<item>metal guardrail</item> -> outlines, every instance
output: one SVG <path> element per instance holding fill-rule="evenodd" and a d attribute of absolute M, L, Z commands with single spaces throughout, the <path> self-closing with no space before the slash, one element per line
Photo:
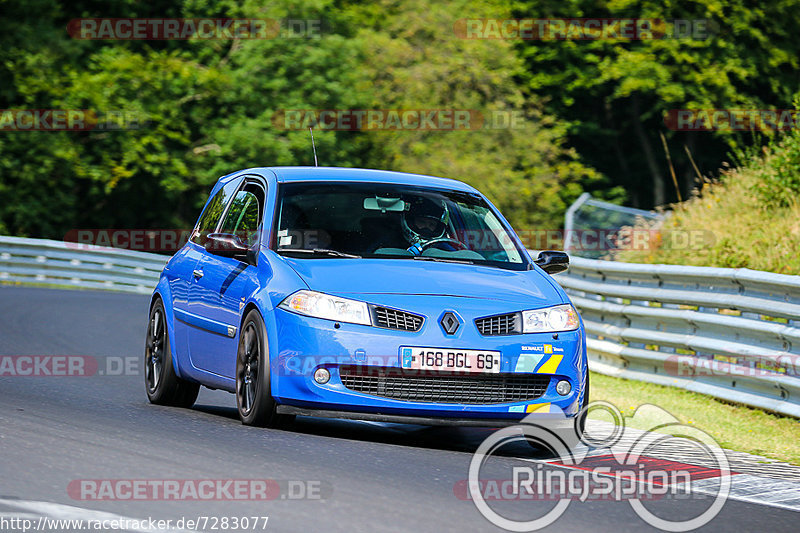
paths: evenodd
<path fill-rule="evenodd" d="M 743 269 L 637 264 L 589 259 L 572 256 L 569 272 L 554 277 L 565 289 L 582 316 L 586 327 L 591 370 L 605 374 L 676 387 L 800 418 L 800 292 L 800 277 Z"/>
<path fill-rule="evenodd" d="M 582 314 L 587 332 L 591 369 L 600 373 L 682 388 L 723 399 L 800 418 L 800 277 L 741 269 L 635 264 L 572 257 L 569 271 L 556 276 Z M 0 281 L 150 294 L 168 257 L 155 254 L 54 241 L 0 236 Z"/>
<path fill-rule="evenodd" d="M 154 254 L 57 241 L 0 236 L 0 282 L 12 282 L 60 287 L 64 286 L 91 289 L 101 289 L 146 294 L 150 294 L 158 281 L 160 273 L 169 257 Z"/>

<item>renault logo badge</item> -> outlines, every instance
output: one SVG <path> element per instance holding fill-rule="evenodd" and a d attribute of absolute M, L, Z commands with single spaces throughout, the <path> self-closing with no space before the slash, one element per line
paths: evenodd
<path fill-rule="evenodd" d="M 442 328 L 447 335 L 454 335 L 459 329 L 461 324 L 459 319 L 456 314 L 450 311 L 446 311 L 442 316 L 439 321 Z"/>

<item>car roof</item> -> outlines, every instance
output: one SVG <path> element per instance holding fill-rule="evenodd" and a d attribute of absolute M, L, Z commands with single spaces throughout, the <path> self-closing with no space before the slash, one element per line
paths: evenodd
<path fill-rule="evenodd" d="M 271 171 L 276 175 L 278 183 L 308 182 L 306 181 L 385 183 L 435 187 L 467 192 L 478 192 L 475 188 L 460 181 L 452 179 L 399 172 L 381 170 L 354 168 L 326 167 L 265 167 L 256 169 L 249 169 L 249 171 Z"/>

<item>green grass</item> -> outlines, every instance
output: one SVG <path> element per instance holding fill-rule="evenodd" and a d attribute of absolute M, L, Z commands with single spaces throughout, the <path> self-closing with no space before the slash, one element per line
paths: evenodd
<path fill-rule="evenodd" d="M 591 401 L 604 400 L 617 406 L 625 417 L 626 425 L 639 429 L 649 429 L 654 420 L 647 417 L 633 419 L 636 408 L 644 404 L 653 404 L 667 411 L 684 424 L 697 427 L 710 435 L 724 448 L 760 455 L 800 465 L 800 421 L 743 406 L 729 404 L 703 395 L 675 388 L 628 380 L 591 373 Z"/>

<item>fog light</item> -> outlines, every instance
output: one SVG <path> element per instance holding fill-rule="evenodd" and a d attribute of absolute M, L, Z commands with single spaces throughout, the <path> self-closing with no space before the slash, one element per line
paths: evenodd
<path fill-rule="evenodd" d="M 330 372 L 324 368 L 320 368 L 315 371 L 314 376 L 314 380 L 319 384 L 323 384 L 327 383 L 330 379 Z"/>
<path fill-rule="evenodd" d="M 557 383 L 556 392 L 560 395 L 564 396 L 568 395 L 571 391 L 571 386 L 569 382 L 570 381 L 562 380 Z"/>

